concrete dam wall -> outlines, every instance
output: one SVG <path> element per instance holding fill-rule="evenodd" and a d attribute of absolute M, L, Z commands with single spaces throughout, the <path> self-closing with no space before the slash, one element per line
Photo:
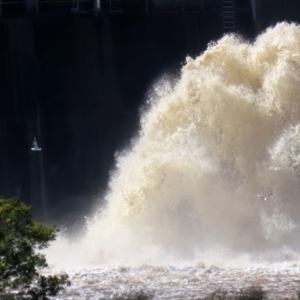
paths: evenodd
<path fill-rule="evenodd" d="M 70 223 L 74 223 L 79 217 L 88 213 L 96 200 L 106 189 L 110 171 L 113 167 L 115 152 L 124 150 L 139 129 L 139 110 L 145 102 L 152 85 L 164 74 L 176 77 L 187 55 L 195 57 L 205 50 L 210 41 L 218 39 L 223 35 L 222 19 L 217 13 L 208 15 L 186 14 L 159 14 L 147 15 L 129 14 L 74 16 L 31 17 L 0 20 L 0 106 L 0 194 L 8 197 L 17 196 L 22 200 L 33 205 L 34 213 L 37 219 Z M 251 16 L 245 15 L 240 23 L 240 32 L 247 37 L 253 35 L 253 22 Z M 43 150 L 37 153 L 30 150 L 34 136 Z"/>

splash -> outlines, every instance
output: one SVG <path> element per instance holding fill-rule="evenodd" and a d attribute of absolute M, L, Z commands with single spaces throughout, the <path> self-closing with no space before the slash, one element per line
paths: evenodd
<path fill-rule="evenodd" d="M 111 176 L 109 188 L 105 198 L 105 205 L 88 222 L 86 235 L 81 241 L 90 260 L 94 262 L 114 261 L 146 263 L 196 257 L 213 249 L 217 252 L 221 249 L 243 253 L 251 251 L 269 250 L 281 246 L 297 247 L 295 236 L 299 230 L 300 200 L 300 138 L 300 28 L 297 24 L 281 23 L 263 32 L 252 44 L 235 35 L 227 35 L 218 41 L 211 43 L 203 54 L 194 59 L 188 57 L 179 78 L 171 80 L 164 79 L 154 86 L 148 100 L 149 108 L 142 114 L 139 134 L 128 149 L 117 156 L 115 169 Z M 256 194 L 267 194 L 273 192 L 273 196 L 265 202 Z"/>

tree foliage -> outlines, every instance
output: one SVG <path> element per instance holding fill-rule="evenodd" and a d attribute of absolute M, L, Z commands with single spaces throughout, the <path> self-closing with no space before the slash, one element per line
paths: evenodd
<path fill-rule="evenodd" d="M 17 198 L 6 199 L 0 196 L 0 299 L 20 299 L 47 300 L 50 296 L 54 296 L 59 292 L 63 290 L 65 286 L 71 284 L 68 280 L 68 275 L 63 274 L 52 276 L 43 276 L 39 271 L 47 266 L 45 255 L 39 252 L 39 251 L 48 247 L 50 241 L 53 241 L 56 237 L 58 230 L 55 226 L 46 226 L 38 222 L 32 221 L 31 208 Z"/>

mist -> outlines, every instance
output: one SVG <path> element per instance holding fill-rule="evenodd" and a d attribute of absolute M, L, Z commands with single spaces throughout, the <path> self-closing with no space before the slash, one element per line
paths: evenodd
<path fill-rule="evenodd" d="M 139 131 L 126 149 L 116 155 L 115 166 L 110 174 L 109 187 L 94 214 L 87 217 L 86 228 L 76 242 L 76 253 L 70 254 L 68 243 L 61 236 L 47 252 L 50 261 L 68 261 L 72 264 L 116 264 L 137 265 L 163 263 L 186 260 L 216 260 L 240 257 L 246 253 L 255 253 L 252 259 L 260 258 L 260 253 L 282 250 L 282 247 L 290 247 L 296 254 L 300 247 L 296 237 L 299 232 L 300 195 L 299 174 L 300 158 L 299 154 L 300 144 L 298 134 L 300 127 L 300 28 L 297 24 L 284 22 L 268 29 L 251 42 L 237 35 L 226 35 L 219 40 L 209 44 L 207 50 L 195 58 L 188 57 L 177 79 L 164 77 L 153 86 L 141 114 Z M 265 195 L 274 194 L 265 201 L 256 195 Z M 60 248 L 61 258 L 52 256 Z M 66 260 L 63 251 L 69 254 Z"/>

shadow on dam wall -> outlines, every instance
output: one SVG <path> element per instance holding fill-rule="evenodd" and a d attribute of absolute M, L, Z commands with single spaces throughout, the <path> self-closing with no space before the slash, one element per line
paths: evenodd
<path fill-rule="evenodd" d="M 207 43 L 222 36 L 222 21 L 220 16 L 211 14 L 200 17 L 196 14 L 186 15 L 117 15 L 36 17 L 5 19 L 0 20 L 0 95 L 1 99 L 0 120 L 0 194 L 8 197 L 17 196 L 33 206 L 34 215 L 37 219 L 72 224 L 89 212 L 99 196 L 105 192 L 109 177 L 109 173 L 113 167 L 115 151 L 124 149 L 139 128 L 139 109 L 145 101 L 146 93 L 154 82 L 165 73 L 170 74 L 178 74 L 187 55 L 194 57 L 206 49 Z M 32 139 L 36 136 L 42 152 L 34 152 L 30 150 Z"/>

